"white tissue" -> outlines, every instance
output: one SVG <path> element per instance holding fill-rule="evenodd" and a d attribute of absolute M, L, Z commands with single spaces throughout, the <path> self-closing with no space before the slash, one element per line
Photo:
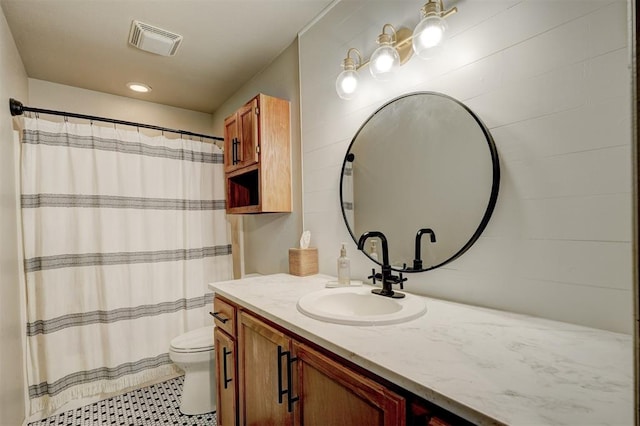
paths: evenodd
<path fill-rule="evenodd" d="M 311 235 L 309 230 L 303 232 L 301 237 L 300 240 L 300 247 L 301 249 L 305 249 L 309 248 L 310 241 Z"/>

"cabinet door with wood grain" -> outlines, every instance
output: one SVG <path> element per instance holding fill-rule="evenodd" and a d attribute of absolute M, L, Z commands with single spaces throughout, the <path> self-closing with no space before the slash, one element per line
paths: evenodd
<path fill-rule="evenodd" d="M 238 117 L 239 131 L 241 143 L 241 157 L 240 166 L 245 167 L 259 163 L 259 142 L 260 144 L 258 113 L 258 98 L 255 98 L 239 109 L 237 113 Z"/>
<path fill-rule="evenodd" d="M 406 425 L 405 399 L 391 391 L 384 386 L 350 369 L 338 362 L 303 344 L 294 342 L 294 350 L 297 375 L 296 390 L 299 400 L 294 407 L 296 424 L 308 426 L 320 425 L 325 426 L 335 425 L 344 426 L 378 425 Z"/>
<path fill-rule="evenodd" d="M 231 115 L 226 118 L 224 122 L 224 136 L 225 144 L 224 157 L 225 171 L 226 173 L 259 163 L 259 122 L 257 116 L 259 110 L 258 103 L 258 98 L 256 97 Z"/>
<path fill-rule="evenodd" d="M 241 312 L 239 316 L 238 333 L 238 353 L 240 407 L 240 425 L 273 425 L 284 426 L 293 424 L 292 404 L 289 384 L 293 383 L 290 375 L 292 362 L 290 350 L 291 340 L 284 334 L 245 312 Z"/>
<path fill-rule="evenodd" d="M 236 426 L 237 422 L 237 401 L 238 395 L 237 391 L 236 368 L 236 354 L 235 341 L 219 328 L 217 326 L 214 330 L 215 360 L 216 364 L 217 419 L 217 426 Z"/>
<path fill-rule="evenodd" d="M 225 119 L 224 124 L 224 167 L 225 173 L 232 171 L 240 167 L 240 156 L 241 154 L 239 150 L 240 140 L 238 116 L 236 112 Z"/>

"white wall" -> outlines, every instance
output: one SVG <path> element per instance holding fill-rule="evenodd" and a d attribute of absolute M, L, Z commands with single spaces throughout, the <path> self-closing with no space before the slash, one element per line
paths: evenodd
<path fill-rule="evenodd" d="M 97 116 L 152 125 L 203 134 L 212 135 L 211 120 L 211 114 L 203 113 L 115 95 L 69 86 L 29 78 L 29 102 L 21 101 L 27 106 Z M 60 119 L 50 115 L 45 115 L 41 117 L 51 120 Z M 153 130 L 141 129 L 142 132 L 153 133 Z M 95 123 L 102 125 L 108 125 L 103 123 Z M 172 137 L 170 133 L 166 136 Z"/>
<path fill-rule="evenodd" d="M 23 375 L 23 362 L 22 339 L 23 323 L 21 314 L 20 267 L 18 244 L 17 212 L 18 208 L 18 185 L 14 160 L 18 150 L 18 145 L 12 126 L 12 121 L 8 106 L 8 98 L 27 99 L 27 76 L 2 10 L 0 8 L 0 102 L 0 197 L 0 366 L 0 425 L 20 425 L 24 418 L 25 381 Z"/>
<path fill-rule="evenodd" d="M 298 245 L 302 228 L 301 173 L 301 164 L 299 100 L 298 59 L 298 46 L 296 41 L 287 48 L 266 68 L 246 84 L 222 105 L 214 114 L 213 127 L 216 134 L 224 134 L 224 119 L 257 94 L 260 93 L 289 100 L 291 104 L 292 207 L 292 213 L 274 213 L 242 216 L 242 223 L 244 238 L 244 272 L 266 274 L 288 272 L 288 249 Z"/>
<path fill-rule="evenodd" d="M 412 28 L 418 23 L 421 1 L 342 1 L 300 36 L 301 120 L 303 170 L 304 226 L 316 236 L 321 272 L 333 274 L 341 241 L 348 241 L 354 278 L 363 278 L 373 265 L 354 247 L 342 219 L 339 203 L 339 175 L 344 154 L 359 125 L 383 103 L 403 93 L 428 90 L 449 94 L 468 105 L 489 127 L 499 151 L 502 177 L 498 202 L 491 221 L 478 242 L 459 259 L 439 269 L 409 276 L 409 290 L 432 296 L 628 333 L 632 333 L 631 174 L 631 85 L 626 1 L 495 0 L 455 2 L 460 12 L 448 18 L 450 39 L 442 56 L 427 62 L 415 58 L 403 66 L 397 79 L 386 84 L 373 81 L 366 68 L 361 70 L 362 81 L 358 97 L 348 102 L 338 98 L 333 85 L 349 46 L 360 49 L 367 58 L 375 48 L 375 40 L 385 23 Z M 400 205 L 396 219 L 403 218 Z"/>

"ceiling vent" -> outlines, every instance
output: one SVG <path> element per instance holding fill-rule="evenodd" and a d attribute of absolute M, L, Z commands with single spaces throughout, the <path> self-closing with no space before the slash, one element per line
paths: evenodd
<path fill-rule="evenodd" d="M 131 26 L 129 41 L 130 44 L 142 50 L 156 54 L 166 56 L 174 56 L 182 41 L 182 36 L 151 25 L 134 20 Z"/>

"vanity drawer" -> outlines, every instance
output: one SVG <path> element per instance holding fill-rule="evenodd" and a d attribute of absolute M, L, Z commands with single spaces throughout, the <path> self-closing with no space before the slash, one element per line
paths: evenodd
<path fill-rule="evenodd" d="M 214 309 L 212 313 L 216 327 L 220 328 L 234 338 L 236 335 L 236 307 L 215 296 L 213 304 Z"/>

